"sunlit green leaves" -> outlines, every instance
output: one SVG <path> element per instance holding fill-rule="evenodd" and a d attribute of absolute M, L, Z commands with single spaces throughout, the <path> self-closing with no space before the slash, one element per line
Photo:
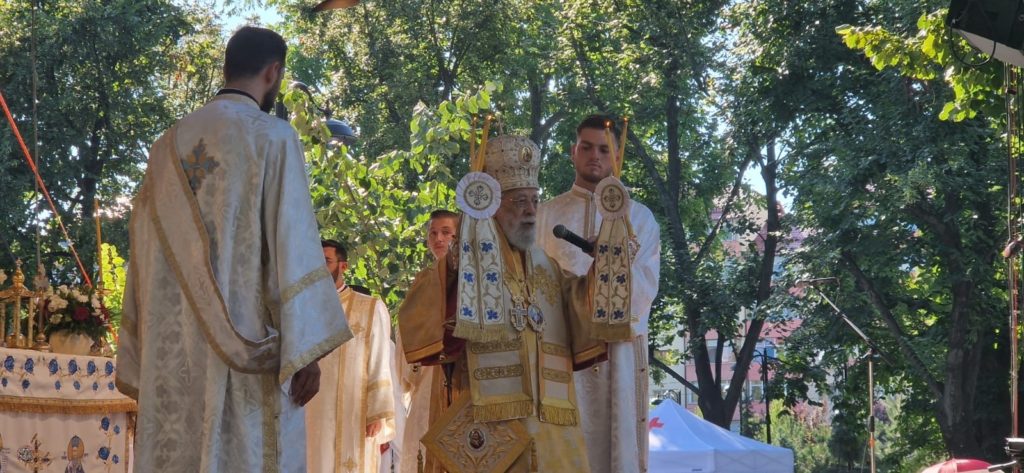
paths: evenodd
<path fill-rule="evenodd" d="M 409 119 L 410 149 L 391 151 L 374 157 L 357 154 L 354 148 L 328 146 L 328 131 L 321 116 L 311 105 L 305 93 L 291 90 L 285 94 L 285 104 L 294 111 L 292 122 L 304 142 L 311 181 L 311 191 L 323 237 L 341 240 L 349 249 L 350 272 L 347 276 L 350 283 L 363 284 L 384 298 L 392 309 L 396 308 L 405 289 L 426 262 L 425 241 L 425 224 L 431 211 L 440 208 L 453 209 L 453 191 L 456 177 L 446 163 L 455 160 L 467 160 L 472 117 L 475 113 L 491 111 L 491 105 L 485 91 L 501 91 L 501 83 L 487 83 L 481 90 L 457 96 L 434 107 L 418 104 Z"/>
<path fill-rule="evenodd" d="M 916 24 L 918 31 L 912 36 L 904 36 L 883 27 L 842 25 L 835 30 L 849 48 L 862 51 L 877 69 L 894 68 L 906 76 L 925 81 L 942 77 L 953 91 L 953 97 L 943 107 L 939 114 L 939 119 L 957 121 L 974 118 L 980 111 L 991 117 L 999 116 L 1002 68 L 998 61 L 991 61 L 980 66 L 972 65 L 966 61 L 976 62 L 982 56 L 959 37 L 949 41 L 950 35 L 954 35 L 943 22 L 947 10 L 943 9 L 921 15 Z M 996 120 L 997 127 L 1003 122 Z"/>

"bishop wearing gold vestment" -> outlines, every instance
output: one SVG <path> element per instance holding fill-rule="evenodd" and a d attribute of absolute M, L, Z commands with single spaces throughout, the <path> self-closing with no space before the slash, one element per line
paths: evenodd
<path fill-rule="evenodd" d="M 400 310 L 399 324 L 408 363 L 441 364 L 450 375 L 454 393 L 468 388 L 439 419 L 434 420 L 423 442 L 448 472 L 589 472 L 589 468 L 576 401 L 572 372 L 600 360 L 605 354 L 605 341 L 597 340 L 591 296 L 594 273 L 579 278 L 565 272 L 536 245 L 536 214 L 539 202 L 539 148 L 526 137 L 500 136 L 485 143 L 456 193 L 461 208 L 465 213 L 454 250 L 417 278 Z"/>

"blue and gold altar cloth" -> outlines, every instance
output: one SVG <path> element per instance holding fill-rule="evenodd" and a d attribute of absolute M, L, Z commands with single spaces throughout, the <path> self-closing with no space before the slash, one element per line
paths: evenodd
<path fill-rule="evenodd" d="M 116 367 L 112 358 L 45 353 L 35 351 L 0 348 L 0 473 L 68 472 L 72 473 L 115 472 L 130 472 L 136 403 L 116 390 L 114 383 Z"/>

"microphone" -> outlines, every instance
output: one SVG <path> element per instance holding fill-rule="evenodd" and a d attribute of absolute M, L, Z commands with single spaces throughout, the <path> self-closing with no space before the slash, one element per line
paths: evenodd
<path fill-rule="evenodd" d="M 567 229 L 564 225 L 558 224 L 553 229 L 553 233 L 555 237 L 563 240 L 577 247 L 587 254 L 592 253 L 594 249 L 592 244 L 580 236 Z"/>
<path fill-rule="evenodd" d="M 821 283 L 837 283 L 839 278 L 833 277 L 824 277 L 822 278 L 817 278 L 797 280 L 794 284 L 794 287 L 803 288 L 811 285 L 815 285 Z"/>

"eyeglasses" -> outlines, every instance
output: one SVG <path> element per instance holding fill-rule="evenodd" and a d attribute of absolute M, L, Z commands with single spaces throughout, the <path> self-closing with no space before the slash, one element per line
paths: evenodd
<path fill-rule="evenodd" d="M 533 209 L 539 208 L 539 197 L 535 196 L 529 197 L 525 196 L 521 196 L 514 199 L 510 200 L 515 209 L 522 211 L 527 209 L 531 204 Z"/>

